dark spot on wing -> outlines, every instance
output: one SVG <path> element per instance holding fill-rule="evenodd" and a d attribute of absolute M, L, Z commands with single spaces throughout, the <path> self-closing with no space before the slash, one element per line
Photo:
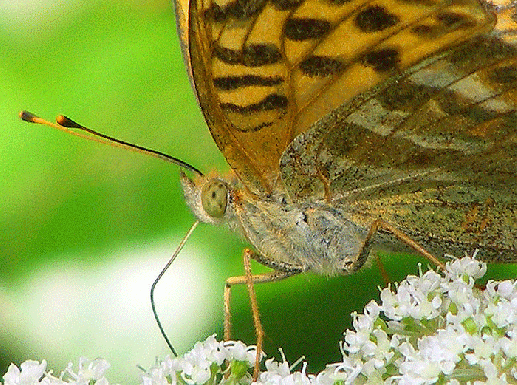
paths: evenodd
<path fill-rule="evenodd" d="M 396 68 L 399 61 L 399 56 L 400 54 L 398 50 L 393 48 L 385 48 L 369 52 L 363 55 L 361 62 L 366 66 L 372 67 L 377 71 L 381 72 L 385 72 Z"/>
<path fill-rule="evenodd" d="M 327 0 L 327 1 L 329 4 L 338 6 L 343 5 L 346 3 L 348 3 L 352 0 Z"/>
<path fill-rule="evenodd" d="M 249 66 L 253 67 L 267 65 L 277 63 L 281 58 L 281 54 L 278 48 L 273 44 L 254 44 L 245 47 L 243 51 L 243 63 L 245 66 Z"/>
<path fill-rule="evenodd" d="M 513 84 L 517 83 L 517 68 L 514 65 L 510 66 L 498 67 L 489 72 L 489 79 L 493 82 L 501 84 Z"/>
<path fill-rule="evenodd" d="M 242 114 L 247 114 L 264 111 L 279 109 L 286 109 L 288 105 L 288 101 L 287 97 L 282 95 L 276 94 L 270 94 L 258 103 L 250 104 L 245 106 L 241 106 L 231 103 L 225 103 L 221 104 L 221 108 L 227 111 Z"/>
<path fill-rule="evenodd" d="M 274 76 L 270 77 L 251 75 L 245 75 L 241 76 L 234 76 L 216 77 L 213 81 L 216 88 L 223 91 L 234 90 L 242 87 L 257 86 L 261 86 L 268 87 L 280 84 L 284 81 L 283 77 L 279 76 Z"/>
<path fill-rule="evenodd" d="M 294 10 L 304 3 L 304 0 L 271 0 L 273 5 L 277 10 L 281 11 Z"/>
<path fill-rule="evenodd" d="M 204 13 L 205 18 L 211 21 L 218 23 L 225 22 L 231 19 L 240 20 L 238 21 L 248 20 L 261 12 L 268 0 L 236 0 L 222 7 L 216 3 L 212 3 L 208 9 Z"/>
<path fill-rule="evenodd" d="M 446 27 L 450 29 L 470 28 L 475 26 L 475 21 L 469 19 L 464 15 L 452 12 L 444 12 L 437 15 L 436 18 Z"/>
<path fill-rule="evenodd" d="M 377 5 L 368 7 L 368 8 L 362 11 L 356 16 L 354 20 L 355 24 L 361 31 L 366 32 L 374 32 L 381 31 L 392 26 L 393 26 L 399 22 L 398 16 L 392 14 L 387 11 L 384 7 Z"/>
<path fill-rule="evenodd" d="M 287 20 L 285 24 L 285 34 L 288 39 L 295 41 L 302 41 L 324 37 L 331 29 L 331 23 L 325 20 L 317 19 L 310 19 L 295 18 Z"/>
<path fill-rule="evenodd" d="M 305 75 L 312 77 L 318 76 L 320 77 L 324 76 L 328 76 L 338 74 L 345 70 L 346 66 L 343 60 L 324 56 L 311 56 L 304 60 L 300 64 L 300 68 Z"/>
<path fill-rule="evenodd" d="M 214 45 L 213 54 L 216 58 L 227 64 L 234 65 L 243 65 L 253 67 L 277 63 L 281 58 L 281 54 L 278 48 L 272 44 L 255 44 L 247 46 L 242 50 L 236 50 Z"/>
<path fill-rule="evenodd" d="M 388 87 L 383 92 L 378 94 L 376 98 L 383 107 L 392 110 L 411 111 L 427 101 L 434 95 L 439 92 L 438 88 L 415 83 L 401 79 L 395 87 Z"/>

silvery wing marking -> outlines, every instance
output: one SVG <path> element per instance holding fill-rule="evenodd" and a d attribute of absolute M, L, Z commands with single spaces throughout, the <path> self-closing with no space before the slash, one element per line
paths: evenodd
<path fill-rule="evenodd" d="M 281 159 L 282 179 L 292 202 L 328 200 L 352 217 L 354 222 L 366 229 L 375 218 L 381 218 L 397 226 L 438 255 L 447 250 L 472 252 L 476 248 L 481 249 L 480 257 L 489 261 L 516 262 L 517 256 L 517 49 L 493 34 L 478 37 L 454 49 L 427 60 L 365 93 L 334 111 L 292 142 Z"/>

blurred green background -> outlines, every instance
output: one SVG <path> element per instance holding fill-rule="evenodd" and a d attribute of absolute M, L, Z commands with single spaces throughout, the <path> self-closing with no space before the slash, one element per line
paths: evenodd
<path fill-rule="evenodd" d="M 50 120 L 62 113 L 89 127 L 130 142 L 156 149 L 181 158 L 204 171 L 227 169 L 226 163 L 214 144 L 191 91 L 179 48 L 172 4 L 165 0 L 143 1 L 69 0 L 0 3 L 0 256 L 2 264 L 0 276 L 0 372 L 4 374 L 10 362 L 18 364 L 27 359 L 47 360 L 50 368 L 60 370 L 83 355 L 90 358 L 103 357 L 113 365 L 108 374 L 109 382 L 138 383 L 138 365 L 148 367 L 168 353 L 153 319 L 148 298 L 151 284 L 193 221 L 180 192 L 177 167 L 151 158 L 72 137 L 47 128 L 21 122 L 16 114 L 24 108 Z M 266 335 L 266 352 L 277 355 L 280 346 L 291 363 L 304 354 L 313 372 L 340 358 L 339 344 L 343 331 L 351 325 L 350 312 L 359 310 L 370 300 L 376 298 L 381 279 L 377 268 L 366 268 L 353 276 L 332 278 L 305 275 L 280 282 L 256 287 Z M 222 296 L 225 277 L 242 274 L 241 253 L 245 244 L 224 228 L 199 227 L 157 290 L 158 309 L 165 327 L 180 353 L 212 333 L 222 334 Z M 245 288 L 234 289 L 234 337 L 251 344 L 255 340 Z M 417 257 L 402 262 L 394 257 L 384 259 L 392 280 L 399 280 L 409 272 L 417 272 Z M 268 271 L 255 263 L 254 272 Z"/>

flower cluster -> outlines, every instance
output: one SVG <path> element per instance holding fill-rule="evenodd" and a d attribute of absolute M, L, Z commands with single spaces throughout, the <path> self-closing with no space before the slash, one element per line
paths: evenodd
<path fill-rule="evenodd" d="M 77 373 L 73 370 L 73 364 L 69 363 L 66 369 L 61 373 L 59 377 L 55 377 L 51 371 L 46 371 L 47 364 L 45 360 L 40 363 L 36 361 L 28 360 L 21 364 L 19 369 L 14 363 L 10 365 L 7 372 L 3 377 L 4 380 L 3 385 L 33 385 L 37 384 L 48 385 L 63 385 L 67 384 L 84 385 L 90 384 L 105 385 L 110 384 L 104 376 L 105 371 L 110 367 L 109 363 L 102 359 L 90 360 L 86 358 L 80 358 Z"/>
<path fill-rule="evenodd" d="M 353 330 L 346 331 L 342 345 L 343 361 L 329 365 L 318 375 L 306 374 L 304 363 L 299 371 L 294 371 L 285 360 L 279 362 L 269 359 L 265 361 L 265 370 L 259 375 L 258 384 L 285 385 L 410 384 L 473 384 L 517 384 L 517 289 L 515 281 L 489 282 L 483 290 L 474 285 L 475 280 L 483 276 L 487 266 L 471 257 L 448 262 L 444 275 L 431 271 L 408 277 L 393 290 L 386 288 L 381 291 L 381 303 L 369 302 L 362 314 L 354 314 Z M 251 384 L 251 373 L 257 352 L 255 347 L 248 347 L 239 342 L 219 342 L 212 336 L 202 343 L 197 343 L 191 351 L 179 358 L 168 358 L 142 375 L 143 385 L 190 384 Z M 71 365 L 58 379 L 45 372 L 46 364 L 29 361 L 21 364 L 21 370 L 12 364 L 4 378 L 4 385 L 47 384 L 64 383 L 108 385 L 103 374 L 108 365 L 102 360 L 84 361 L 80 362 L 78 374 L 74 374 Z"/>
<path fill-rule="evenodd" d="M 381 305 L 372 302 L 367 305 L 363 314 L 354 316 L 354 331 L 346 331 L 343 347 L 344 362 L 328 366 L 321 375 L 331 374 L 331 378 L 347 384 L 500 384 L 517 383 L 517 290 L 515 281 L 489 282 L 483 290 L 474 286 L 474 282 L 486 273 L 486 265 L 472 258 L 464 258 L 447 264 L 445 276 L 429 271 L 417 277 L 409 276 L 393 291 L 384 288 L 381 293 Z"/>
<path fill-rule="evenodd" d="M 221 382 L 234 383 L 251 383 L 250 369 L 254 365 L 257 352 L 255 346 L 248 346 L 238 341 L 217 342 L 214 335 L 204 341 L 196 343 L 193 349 L 182 356 L 177 358 L 168 357 L 156 366 L 147 371 L 142 377 L 142 385 L 191 384 L 216 384 Z"/>

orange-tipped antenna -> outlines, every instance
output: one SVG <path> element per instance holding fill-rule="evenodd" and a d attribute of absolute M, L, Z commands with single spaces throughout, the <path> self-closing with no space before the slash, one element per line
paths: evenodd
<path fill-rule="evenodd" d="M 69 118 L 61 115 L 56 118 L 56 123 L 45 120 L 27 111 L 22 111 L 19 115 L 21 119 L 27 122 L 45 125 L 64 132 L 89 140 L 145 154 L 170 162 L 195 173 L 201 176 L 203 175 L 199 170 L 187 163 L 164 153 L 142 147 L 134 144 L 128 143 L 90 129 L 81 125 Z M 165 332 L 157 313 L 154 298 L 154 292 L 157 284 L 165 272 L 176 258 L 190 236 L 199 223 L 197 220 L 189 230 L 172 256 L 153 283 L 150 292 L 152 310 L 161 333 L 172 353 L 177 356 L 176 352 Z M 80 130 L 78 132 L 73 130 Z"/>
<path fill-rule="evenodd" d="M 95 131 L 79 124 L 66 116 L 60 115 L 56 118 L 56 123 L 45 120 L 27 111 L 22 111 L 19 115 L 21 119 L 27 122 L 45 125 L 64 132 L 89 140 L 100 143 L 109 145 L 115 147 L 125 148 L 124 149 L 149 155 L 177 165 L 202 176 L 202 172 L 191 165 L 179 159 L 158 151 L 153 150 L 123 141 Z M 83 132 L 73 131 L 75 130 L 79 130 Z"/>

